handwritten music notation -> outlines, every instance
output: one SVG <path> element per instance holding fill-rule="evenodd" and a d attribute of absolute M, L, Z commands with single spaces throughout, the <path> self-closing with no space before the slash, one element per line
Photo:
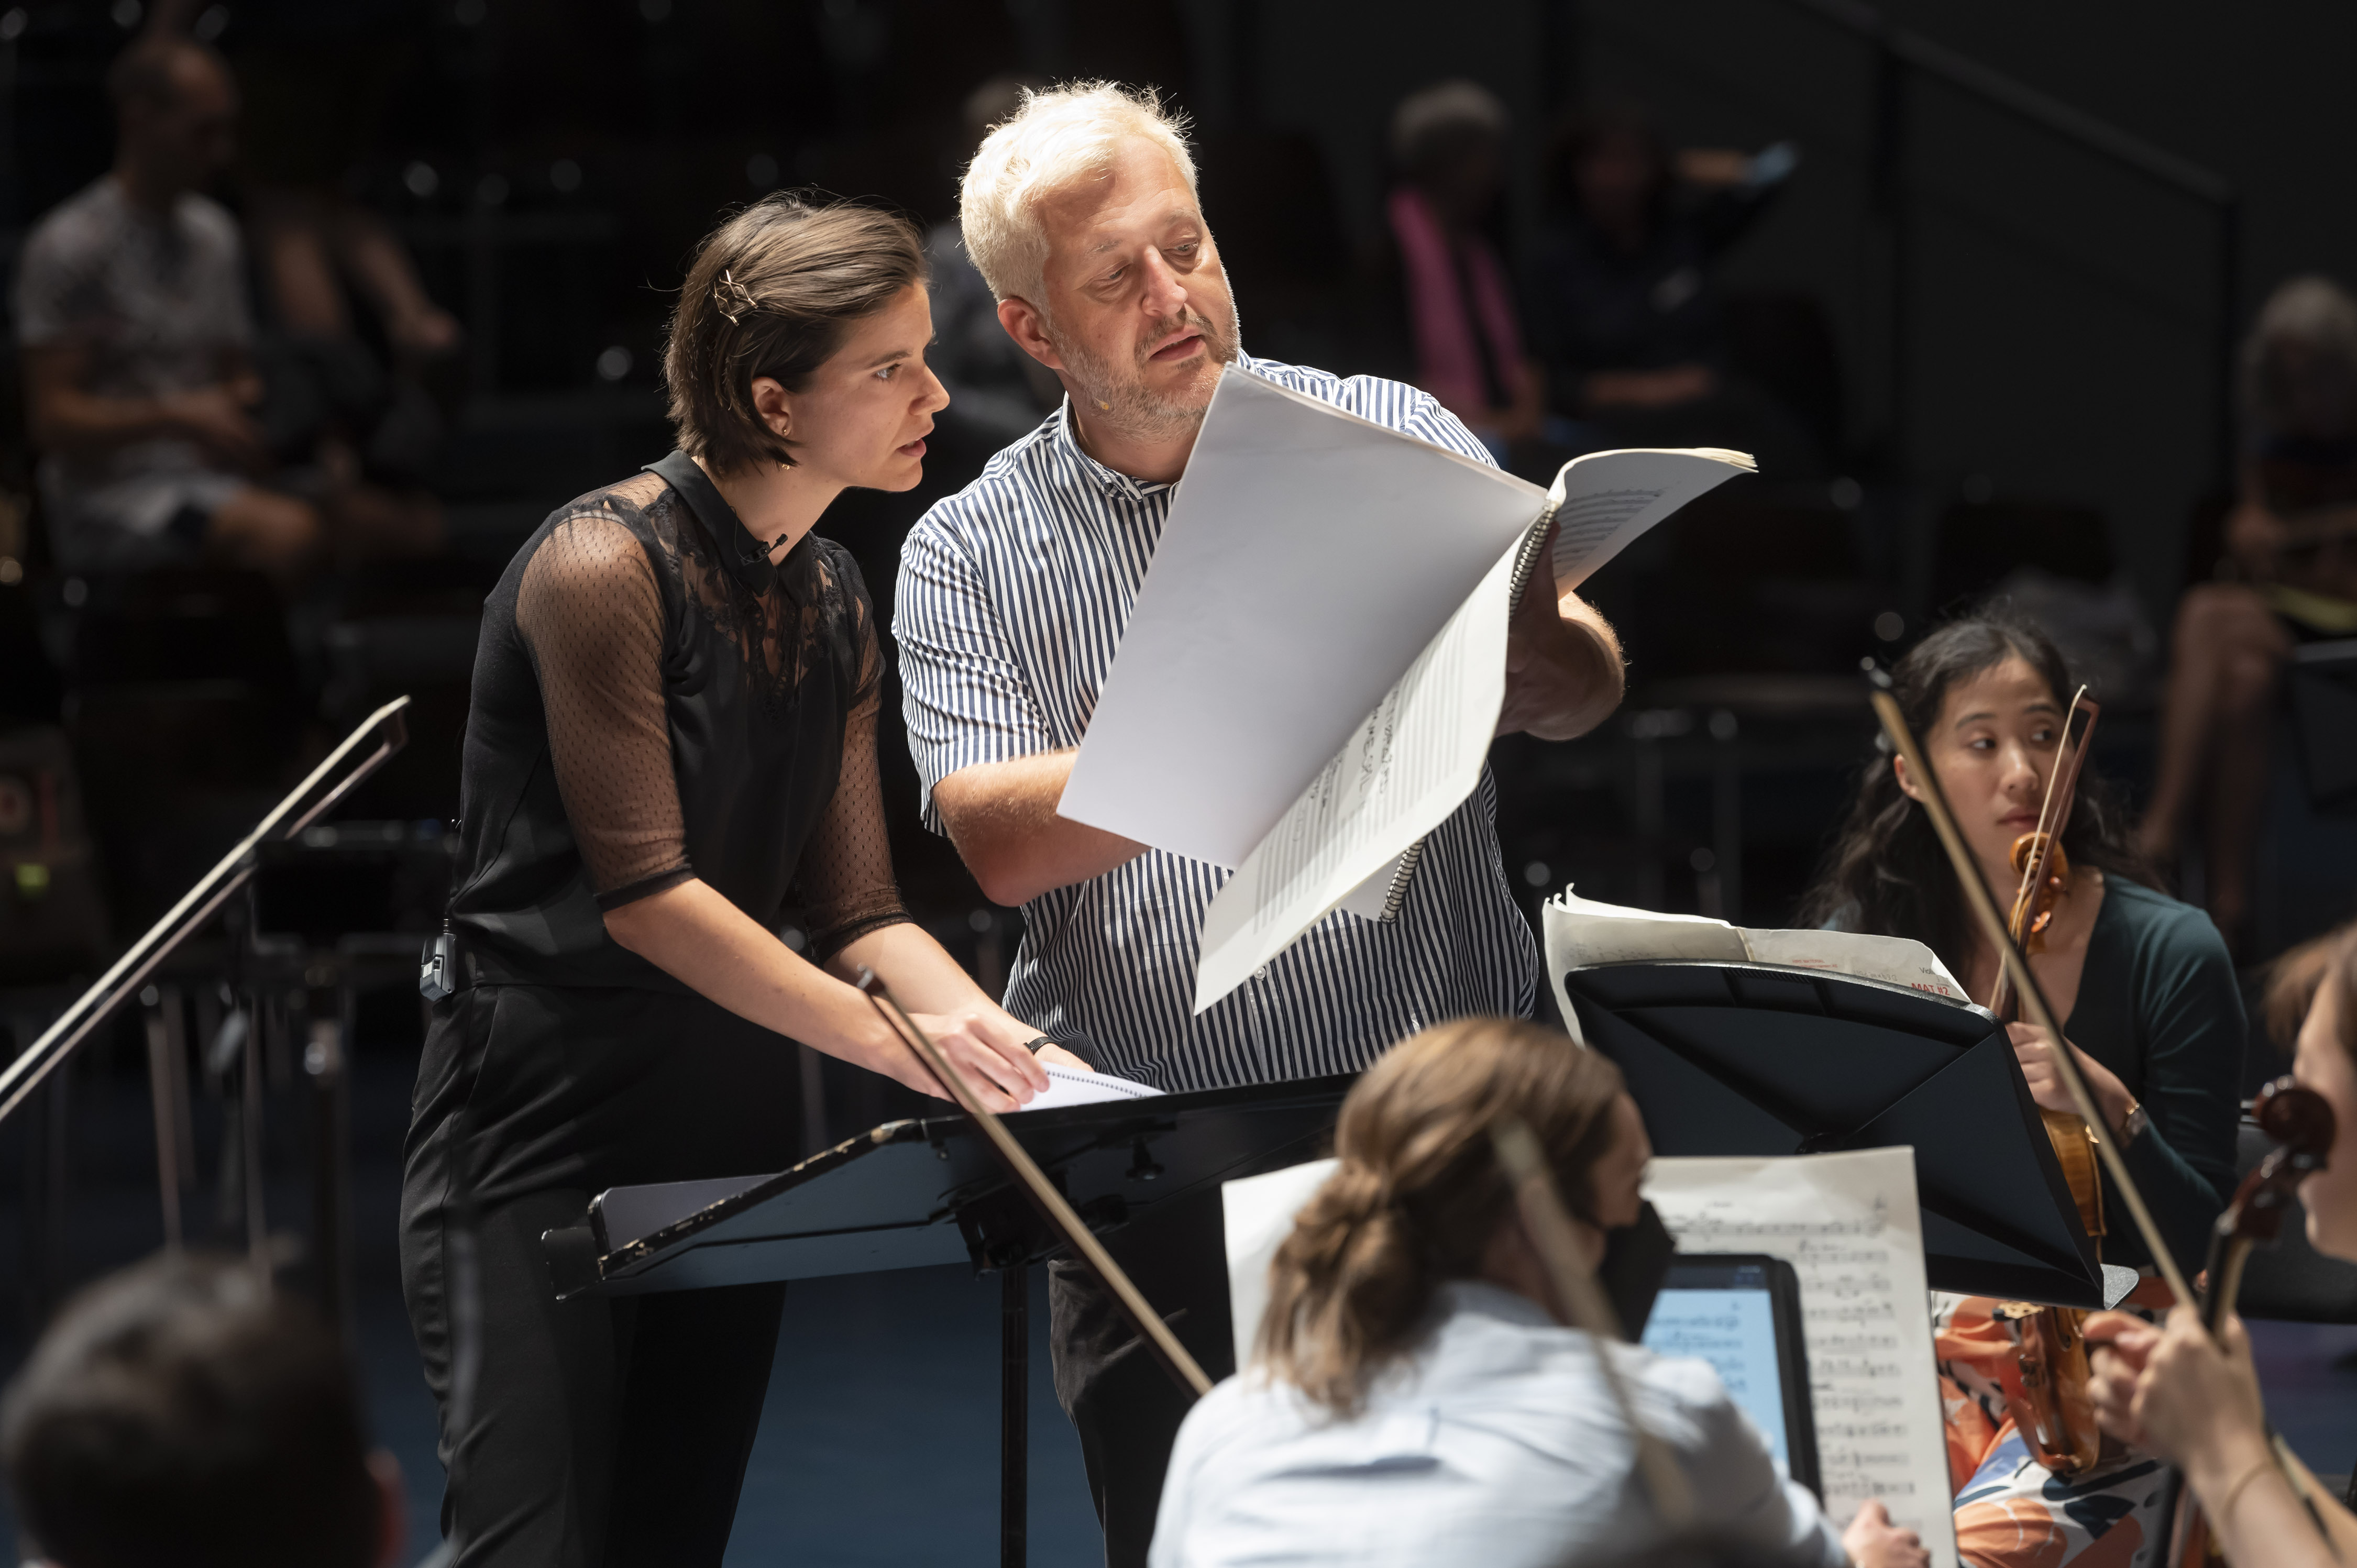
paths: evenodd
<path fill-rule="evenodd" d="M 1956 1565 L 1939 1397 L 1928 1314 L 1911 1151 L 1901 1149 L 1779 1159 L 1661 1159 L 1648 1176 L 1647 1191 L 1684 1253 L 1764 1253 L 1789 1261 L 1799 1279 L 1822 1487 L 1828 1516 L 1846 1520 L 1862 1500 L 1879 1498 L 1897 1520 L 1920 1532 L 1937 1564 Z"/>

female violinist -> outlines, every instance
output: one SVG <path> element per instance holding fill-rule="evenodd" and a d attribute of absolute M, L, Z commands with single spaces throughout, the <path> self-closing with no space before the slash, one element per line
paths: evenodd
<path fill-rule="evenodd" d="M 2190 1306 L 2179 1306 L 2163 1329 L 2138 1322 L 2118 1325 L 2094 1359 L 2093 1400 L 2098 1420 L 2108 1434 L 2181 1466 L 2211 1532 L 2230 1563 L 2275 1568 L 2324 1568 L 2357 1559 L 2357 1519 L 2296 1466 L 2288 1476 L 2271 1455 L 2261 1397 L 2243 1324 L 2230 1313 L 2213 1341 Z M 2267 1011 L 2277 1036 L 2298 1030 L 2293 1079 L 2330 1104 L 2337 1134 L 2323 1165 L 2298 1184 L 2309 1242 L 2319 1252 L 2357 1262 L 2357 922 L 2287 955 L 2271 981 Z"/>
<path fill-rule="evenodd" d="M 2104 1116 L 2093 1135 L 2115 1141 L 2182 1267 L 2199 1269 L 2210 1227 L 2232 1186 L 2244 1014 L 2227 950 L 2202 913 L 2158 893 L 2102 780 L 2083 768 L 2059 833 L 2062 854 L 2044 903 L 2050 917 L 2030 963 L 2063 1025 L 2066 1043 L 2023 1021 L 2008 1028 L 2032 1096 L 2047 1112 L 2076 1112 L 2052 1062 L 2057 1048 L 2071 1049 Z M 1981 617 L 1940 628 L 1893 670 L 1894 693 L 1958 820 L 1959 830 L 2003 908 L 2011 907 L 2020 875 L 2014 845 L 2036 830 L 2062 749 L 2074 687 L 2059 650 L 2034 625 Z M 2019 1350 L 1991 1300 L 1949 1296 L 1936 1309 L 1961 1554 L 1982 1568 L 2032 1562 L 2051 1568 L 2119 1528 L 2156 1537 L 2162 1476 L 2147 1456 L 2114 1451 L 2074 1475 L 2060 1476 L 2040 1461 L 2008 1413 L 2021 1391 Z M 1805 922 L 1926 941 L 1976 999 L 1992 996 L 1999 970 L 1996 956 L 1979 934 L 1901 757 L 1869 766 L 1802 918 Z M 2139 1236 L 2123 1222 L 2102 1240 L 2104 1262 L 2135 1268 L 2152 1262 Z M 2102 1213 L 2125 1212 L 2107 1177 L 2100 1177 Z"/>

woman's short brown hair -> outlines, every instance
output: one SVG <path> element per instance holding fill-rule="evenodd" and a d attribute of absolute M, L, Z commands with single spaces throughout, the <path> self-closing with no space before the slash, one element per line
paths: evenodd
<path fill-rule="evenodd" d="M 1337 1131 L 1339 1166 L 1300 1212 L 1271 1264 L 1269 1298 L 1257 1341 L 1258 1359 L 1318 1402 L 1345 1416 L 1361 1409 L 1372 1379 L 1416 1343 L 1440 1282 L 1477 1275 L 1487 1246 L 1513 1206 L 1512 1187 L 1492 1154 L 1491 1130 L 1510 1115 L 1521 1118 L 1539 1138 L 1568 1207 L 1582 1218 L 1594 1214 L 1593 1168 L 1613 1142 L 1621 1076 L 1611 1061 L 1558 1034 L 1516 1019 L 1470 1018 L 1436 1026 L 1395 1046 L 1369 1069 L 1343 1102 Z"/>
<path fill-rule="evenodd" d="M 769 376 L 796 392 L 837 349 L 851 325 L 882 309 L 909 286 L 927 277 L 922 242 L 912 223 L 896 213 L 842 200 L 823 204 L 801 193 L 780 192 L 763 199 L 726 220 L 700 243 L 666 333 L 662 374 L 679 447 L 719 473 L 736 472 L 765 463 L 793 464 L 790 442 L 773 433 L 756 414 L 750 382 Z"/>
<path fill-rule="evenodd" d="M 2265 1010 L 2268 1032 L 2285 1049 L 2290 1049 L 2320 989 L 2329 984 L 2334 988 L 2342 1047 L 2357 1058 L 2357 920 L 2345 924 L 2287 952 L 2272 965 L 2266 990 Z"/>

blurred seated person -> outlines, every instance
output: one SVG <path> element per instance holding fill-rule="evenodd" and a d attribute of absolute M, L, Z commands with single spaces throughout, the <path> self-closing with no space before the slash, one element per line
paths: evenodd
<path fill-rule="evenodd" d="M 1729 376 L 1716 263 L 1772 202 L 1798 161 L 1794 146 L 1782 142 L 1757 154 L 1692 148 L 1673 156 L 1650 122 L 1633 108 L 1608 106 L 1577 119 L 1555 142 L 1548 175 L 1548 216 L 1535 252 L 1529 289 L 1534 346 L 1545 368 L 1551 405 L 1566 415 L 1603 426 L 1611 446 L 1722 446 L 1754 452 L 1766 474 L 1816 470 L 1824 460 L 1799 421 L 1758 390 Z"/>
<path fill-rule="evenodd" d="M 954 219 L 934 225 L 925 237 L 935 338 L 927 360 L 950 397 L 950 404 L 936 415 L 936 425 L 953 437 L 963 437 L 978 461 L 1032 431 L 1062 400 L 1062 389 L 1051 373 L 1017 346 L 998 319 L 996 298 L 964 250 L 959 223 Z M 964 136 L 953 161 L 961 170 L 991 129 L 1021 110 L 1024 90 L 1046 85 L 1037 79 L 1000 75 L 983 82 L 965 100 L 962 123 Z"/>
<path fill-rule="evenodd" d="M 399 1469 L 390 1454 L 368 1447 L 358 1394 L 342 1348 L 302 1302 L 280 1294 L 244 1262 L 167 1253 L 110 1277 L 77 1296 L 46 1332 L 0 1402 L 0 1451 L 20 1527 L 34 1546 L 33 1562 L 53 1568 L 386 1568 L 400 1561 L 404 1514 Z"/>
<path fill-rule="evenodd" d="M 391 83 L 401 70 L 399 8 L 380 5 L 321 9 L 281 2 L 239 7 L 235 75 L 244 90 L 236 185 L 266 315 L 292 340 L 313 351 L 332 344 L 335 358 L 368 357 L 366 367 L 334 366 L 326 373 L 340 381 L 384 380 L 374 352 L 360 340 L 351 305 L 361 304 L 375 319 L 396 375 L 409 379 L 448 367 L 464 341 L 458 322 L 426 294 L 414 262 L 384 220 L 355 199 L 341 183 L 350 167 L 370 155 Z M 149 40 L 186 39 L 208 0 L 156 0 L 142 33 Z M 334 388 L 347 401 L 353 388 Z"/>
<path fill-rule="evenodd" d="M 1400 177 L 1385 199 L 1388 283 L 1405 338 L 1405 378 L 1429 393 L 1482 440 L 1501 466 L 1544 483 L 1562 461 L 1587 447 L 1578 431 L 1545 414 L 1544 373 L 1526 348 L 1508 276 L 1493 237 L 1503 183 L 1508 117 L 1503 102 L 1485 88 L 1459 79 L 1426 88 L 1404 99 L 1393 115 L 1389 144 Z"/>
<path fill-rule="evenodd" d="M 380 504 L 345 472 L 272 478 L 275 466 L 253 412 L 264 391 L 253 366 L 238 228 L 228 212 L 200 191 L 233 153 L 237 91 L 219 55 L 189 40 L 142 39 L 117 60 L 108 78 L 119 121 L 116 166 L 37 224 L 21 261 L 16 300 L 32 441 L 42 450 L 41 480 L 56 556 L 68 571 L 135 568 L 207 559 L 264 571 L 291 585 L 332 553 L 348 559 L 428 550 L 440 542 L 439 514 Z"/>
<path fill-rule="evenodd" d="M 1219 1385 L 1187 1414 L 1169 1464 L 1149 1560 L 1153 1568 L 1217 1568 L 1247 1563 L 1401 1565 L 1464 1563 L 1498 1568 L 1617 1561 L 1663 1545 L 1667 1533 L 1634 1474 L 1636 1447 L 1598 1369 L 1598 1342 L 1571 1327 L 1491 1146 L 1491 1130 L 1508 1116 L 1523 1119 L 1544 1146 L 1590 1268 L 1602 1260 L 1609 1230 L 1636 1222 L 1650 1145 L 1636 1107 L 1610 1060 L 1525 1021 L 1471 1017 L 1429 1029 L 1389 1049 L 1350 1091 L 1338 1121 L 1338 1166 L 1302 1210 L 1274 1259 L 1254 1365 Z M 1929 1562 L 1915 1535 L 1892 1526 L 1880 1503 L 1867 1502 L 1842 1532 L 1780 1467 L 1709 1365 L 1613 1342 L 1609 1353 L 1644 1427 L 1667 1445 L 1695 1484 L 1699 1530 L 1751 1563 L 1910 1565 Z"/>
<path fill-rule="evenodd" d="M 2214 1342 L 2191 1306 L 2179 1305 L 2161 1327 L 2115 1313 L 2089 1320 L 2093 1401 L 2099 1423 L 2110 1435 L 2180 1467 L 2226 1561 L 2279 1568 L 2323 1568 L 2357 1560 L 2357 1518 L 2295 1459 L 2290 1466 L 2300 1489 L 2276 1466 L 2247 1333 L 2239 1316 L 2229 1315 Z M 2267 1011 L 2278 1035 L 2297 1031 L 2294 1078 L 2330 1102 L 2337 1137 L 2325 1164 L 2299 1185 L 2309 1241 L 2319 1254 L 2357 1262 L 2357 925 L 2346 925 L 2281 960 L 2272 976 Z"/>
<path fill-rule="evenodd" d="M 2172 865 L 2196 817 L 2203 821 L 2203 897 L 2229 945 L 2239 944 L 2248 918 L 2253 856 L 2270 763 L 2273 720 L 2281 672 L 2297 643 L 2357 637 L 2357 301 L 2328 278 L 2310 276 L 2287 281 L 2270 295 L 2243 350 L 2244 444 L 2237 503 L 2229 516 L 2220 578 L 2189 589 L 2175 618 L 2155 788 L 2139 830 L 2144 848 L 2158 864 Z"/>
<path fill-rule="evenodd" d="M 344 510 L 367 511 L 379 530 L 414 528 L 429 542 L 436 534 L 436 504 L 423 489 L 463 391 L 462 333 L 457 320 L 427 297 L 413 261 L 384 220 L 337 188 L 273 185 L 253 177 L 242 188 L 253 244 L 260 306 L 256 353 L 267 394 L 256 413 L 274 456 L 291 465 L 314 467 L 340 485 Z M 364 337 L 354 306 L 365 306 L 382 337 L 382 352 Z"/>

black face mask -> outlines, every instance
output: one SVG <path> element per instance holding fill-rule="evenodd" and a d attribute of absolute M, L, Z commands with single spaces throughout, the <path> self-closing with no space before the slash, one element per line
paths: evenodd
<path fill-rule="evenodd" d="M 1626 1337 L 1631 1343 L 1640 1341 L 1655 1299 L 1665 1278 L 1675 1251 L 1675 1242 L 1652 1204 L 1645 1201 L 1634 1224 L 1608 1230 L 1606 1251 L 1597 1272 L 1599 1284 L 1609 1302 Z"/>

